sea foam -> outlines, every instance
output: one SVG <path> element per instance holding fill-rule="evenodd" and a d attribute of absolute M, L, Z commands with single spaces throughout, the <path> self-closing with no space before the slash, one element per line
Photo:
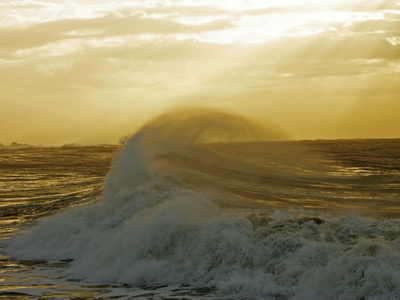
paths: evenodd
<path fill-rule="evenodd" d="M 216 294 L 233 298 L 310 299 L 400 299 L 400 222 L 396 220 L 380 220 L 352 216 L 336 217 L 300 210 L 278 211 L 244 208 L 224 208 L 219 203 L 230 195 L 216 193 L 205 186 L 194 186 L 168 163 L 172 157 L 199 154 L 202 160 L 207 159 L 208 153 L 197 149 L 196 143 L 219 140 L 232 141 L 245 138 L 262 139 L 267 136 L 266 132 L 237 117 L 202 111 L 184 116 L 170 115 L 159 119 L 144 128 L 130 139 L 114 160 L 112 168 L 106 180 L 103 196 L 96 202 L 85 206 L 75 207 L 49 218 L 39 220 L 35 227 L 10 239 L 6 249 L 7 253 L 20 260 L 59 260 L 72 259 L 67 277 L 92 282 L 122 282 L 136 285 L 179 284 L 216 287 Z M 203 123 L 208 128 L 218 128 L 217 133 L 204 131 Z M 184 174 L 193 174 L 194 170 L 188 169 Z"/>

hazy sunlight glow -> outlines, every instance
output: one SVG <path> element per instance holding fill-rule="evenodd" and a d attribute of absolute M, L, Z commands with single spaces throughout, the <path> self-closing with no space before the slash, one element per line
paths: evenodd
<path fill-rule="evenodd" d="M 269 1 L 243 0 L 223 1 L 201 0 L 152 1 L 54 0 L 39 1 L 7 0 L 0 3 L 0 80 L 2 114 L 0 120 L 0 143 L 6 144 L 14 141 L 45 144 L 114 142 L 140 127 L 145 121 L 171 107 L 183 105 L 210 106 L 237 111 L 261 122 L 274 123 L 298 139 L 311 138 L 400 137 L 399 79 L 400 11 L 399 2 L 395 0 L 348 1 L 342 0 L 321 1 L 317 0 L 277 0 Z"/>

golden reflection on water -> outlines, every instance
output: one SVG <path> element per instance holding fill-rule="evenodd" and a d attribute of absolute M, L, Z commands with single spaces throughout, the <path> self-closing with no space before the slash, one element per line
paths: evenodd
<path fill-rule="evenodd" d="M 7 256 L 0 254 L 1 279 L 0 282 L 0 299 L 25 299 L 29 298 L 46 299 L 69 299 L 73 298 L 86 299 L 93 299 L 94 296 L 104 295 L 110 292 L 107 288 L 95 288 L 91 286 L 86 287 L 85 284 L 78 282 L 72 282 L 61 278 L 64 274 L 64 268 L 67 264 L 63 263 L 29 262 L 21 263 L 13 261 Z M 107 297 L 102 299 L 108 299 Z"/>
<path fill-rule="evenodd" d="M 131 299 L 135 298 L 144 299 L 183 299 L 182 297 L 193 299 L 215 299 L 206 296 L 214 291 L 213 287 L 197 288 L 183 285 L 177 286 L 158 285 L 150 286 L 137 287 L 126 284 L 95 284 L 85 283 L 78 280 L 71 280 L 65 279 L 65 269 L 68 265 L 68 262 L 18 262 L 13 261 L 8 257 L 0 253 L 0 299 L 72 299 L 88 300 L 99 299 L 107 300 L 110 299 Z"/>
<path fill-rule="evenodd" d="M 370 214 L 384 218 L 399 217 L 400 163 L 399 147 L 390 146 L 393 154 L 385 157 L 385 142 L 366 141 L 356 147 L 348 142 L 322 142 L 311 142 L 248 143 L 201 145 L 216 154 L 211 158 L 222 157 L 211 162 L 184 157 L 176 158 L 169 156 L 171 170 L 182 176 L 182 182 L 188 183 L 188 187 L 213 189 L 232 201 L 222 203 L 234 207 L 279 209 L 302 208 L 334 214 Z M 7 196 L 2 202 L 0 235 L 3 240 L 13 234 L 18 228 L 55 211 L 90 201 L 98 196 L 114 150 L 94 149 L 71 149 L 62 153 L 55 150 L 38 149 L 23 158 L 19 156 L 11 165 L 9 157 L 2 162 L 7 167 L 0 169 L 0 174 L 4 188 L 2 192 Z M 121 285 L 90 285 L 82 282 L 63 279 L 69 262 L 16 262 L 0 252 L 0 299 L 6 299 L 13 293 L 13 299 L 23 299 L 32 298 L 45 299 L 70 298 L 91 299 L 100 297 L 107 299 L 126 297 L 127 288 Z M 154 297 L 152 292 L 136 288 L 128 290 L 130 296 Z M 87 155 L 89 150 L 95 153 L 104 151 L 96 157 Z M 374 150 L 379 143 L 383 150 Z M 40 154 L 34 152 L 46 152 L 47 156 Z M 10 177 L 10 172 L 19 173 Z M 58 160 L 64 155 L 62 163 Z"/>
<path fill-rule="evenodd" d="M 223 143 L 206 145 L 204 147 L 232 160 L 233 165 L 241 165 L 241 169 L 236 168 L 239 172 L 248 174 L 245 180 L 246 184 L 233 184 L 226 180 L 218 181 L 229 189 L 237 198 L 254 204 L 254 206 L 277 209 L 304 208 L 332 213 L 338 212 L 342 214 L 353 213 L 384 217 L 400 217 L 400 205 L 399 201 L 400 183 L 400 140 L 357 140 L 349 141 L 311 141 L 289 142 L 238 143 L 230 144 Z M 234 182 L 234 176 L 228 176 L 230 181 Z M 243 168 L 243 163 L 248 165 Z M 215 180 L 210 184 L 216 184 Z"/>

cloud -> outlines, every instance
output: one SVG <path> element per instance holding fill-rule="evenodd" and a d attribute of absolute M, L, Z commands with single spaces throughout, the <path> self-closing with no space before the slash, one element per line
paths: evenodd
<path fill-rule="evenodd" d="M 346 0 L 330 1 L 326 1 L 322 2 L 317 0 L 312 0 L 308 1 L 305 1 L 295 6 L 298 10 L 311 12 L 318 11 L 337 11 L 346 12 L 344 11 L 353 12 L 384 12 L 387 10 L 398 9 L 398 0 L 371 0 L 367 1 L 363 0 L 353 0 L 350 2 Z"/>
<path fill-rule="evenodd" d="M 353 23 L 350 28 L 353 32 L 380 32 L 384 31 L 395 32 L 399 34 L 400 36 L 400 19 L 396 20 L 388 19 L 381 19 L 379 20 L 369 20 L 359 21 L 353 22 Z"/>
<path fill-rule="evenodd" d="M 356 59 L 395 59 L 400 57 L 400 47 L 392 46 L 385 38 L 380 39 L 370 38 L 366 36 L 347 36 L 341 37 L 335 36 L 331 37 L 326 35 L 319 35 L 317 36 L 279 40 L 272 43 L 269 43 L 260 48 L 260 53 L 264 53 L 264 58 L 279 59 L 316 60 L 339 60 L 343 59 L 347 60 Z"/>
<path fill-rule="evenodd" d="M 93 0 L 93 6 L 80 7 L 91 11 L 90 18 L 76 17 L 77 11 L 70 15 L 64 14 L 57 20 L 49 21 L 61 7 L 56 7 L 42 22 L 21 21 L 20 25 L 0 28 L 0 80 L 1 128 L 13 127 L 6 138 L 21 136 L 20 142 L 47 141 L 68 142 L 101 140 L 102 133 L 109 141 L 130 133 L 128 127 L 134 128 L 151 116 L 177 104 L 211 105 L 230 108 L 259 119 L 269 119 L 291 132 L 298 138 L 341 137 L 353 137 L 382 134 L 398 130 L 398 95 L 400 45 L 388 42 L 387 37 L 397 37 L 398 14 L 380 11 L 382 7 L 374 0 L 363 5 L 363 12 L 354 12 L 350 5 L 335 8 L 333 16 L 346 16 L 342 19 L 323 20 L 317 15 L 330 9 L 333 2 L 316 5 L 310 11 L 303 5 L 288 7 L 265 7 L 239 10 L 225 9 L 221 6 L 203 5 L 197 6 L 181 1 L 170 6 L 162 5 L 147 7 L 128 3 L 99 5 Z M 306 23 L 275 37 L 273 30 L 279 31 L 283 20 L 291 21 L 287 13 L 292 13 Z M 247 33 L 262 36 L 256 43 L 248 43 Z M 79 5 L 74 1 L 68 11 L 78 9 Z M 357 121 L 364 123 L 371 119 L 371 125 L 357 126 Z M 237 42 L 221 43 L 226 36 Z M 314 28 L 321 29 L 318 33 L 306 31 Z M 384 4 L 387 8 L 395 2 L 390 0 Z M 34 9 L 21 7 L 20 13 Z M 360 5 L 365 1 L 357 0 L 351 4 Z M 34 3 L 44 8 L 47 4 Z"/>
<path fill-rule="evenodd" d="M 227 21 L 219 20 L 200 25 L 185 25 L 174 21 L 162 19 L 157 19 L 146 17 L 141 14 L 135 14 L 135 15 L 124 17 L 109 16 L 100 18 L 88 19 L 69 19 L 30 25 L 26 28 L 6 28 L 0 30 L 0 50 L 6 53 L 22 49 L 38 47 L 63 40 L 76 39 L 86 39 L 92 37 L 103 38 L 115 36 L 134 35 L 145 34 L 149 33 L 154 34 L 172 34 L 195 33 L 225 29 L 233 26 Z M 72 34 L 72 32 L 86 31 L 89 33 L 82 36 Z M 99 32 L 90 34 L 93 30 Z"/>

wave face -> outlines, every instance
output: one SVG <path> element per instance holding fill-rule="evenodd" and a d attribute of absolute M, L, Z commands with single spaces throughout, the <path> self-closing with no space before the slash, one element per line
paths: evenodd
<path fill-rule="evenodd" d="M 179 284 L 216 287 L 216 294 L 236 298 L 307 299 L 400 299 L 400 220 L 344 215 L 343 211 L 353 207 L 374 211 L 376 201 L 383 199 L 391 203 L 399 198 L 392 193 L 393 181 L 388 180 L 386 188 L 383 178 L 379 188 L 371 186 L 371 177 L 361 174 L 360 167 L 354 173 L 354 167 L 333 165 L 331 159 L 319 157 L 300 147 L 288 150 L 285 143 L 253 143 L 259 141 L 277 137 L 276 133 L 259 127 L 237 116 L 205 110 L 172 113 L 156 119 L 130 138 L 114 159 L 101 198 L 92 204 L 72 208 L 52 217 L 40 220 L 36 226 L 27 232 L 13 236 L 8 242 L 6 252 L 20 260 L 71 260 L 68 277 L 93 282 L 122 282 L 136 285 Z M 381 199 L 372 199 L 371 193 L 380 189 Z M 368 168 L 374 175 L 379 169 Z"/>

